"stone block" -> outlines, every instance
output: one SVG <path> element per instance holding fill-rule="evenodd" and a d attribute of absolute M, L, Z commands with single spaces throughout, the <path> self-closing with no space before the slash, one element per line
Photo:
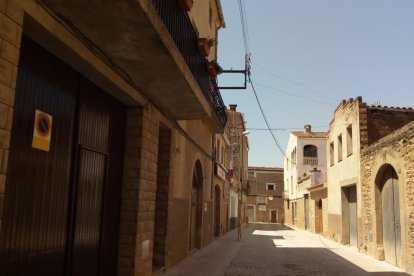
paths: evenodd
<path fill-rule="evenodd" d="M 5 13 L 6 11 L 7 4 L 7 0 L 0 0 L 0 12 L 1 12 Z"/>
<path fill-rule="evenodd" d="M 8 1 L 7 5 L 6 10 L 7 15 L 15 22 L 19 25 L 22 26 L 23 24 L 24 11 L 23 10 L 20 6 L 17 5 L 16 1 Z"/>
<path fill-rule="evenodd" d="M 5 193 L 5 189 L 6 175 L 2 174 L 0 174 L 0 194 L 4 194 Z"/>
<path fill-rule="evenodd" d="M 7 149 L 9 149 L 10 139 L 10 131 L 0 129 L 0 148 Z"/>
<path fill-rule="evenodd" d="M 0 103 L 3 103 L 7 105 L 12 106 L 14 105 L 14 97 L 15 95 L 14 90 L 7 85 L 1 84 L 0 82 Z M 1 73 L 0 71 L 0 79 L 1 77 L 2 71 Z M 0 62 L 1 64 L 1 60 L 0 58 Z M 1 70 L 1 66 L 0 64 L 0 68 Z"/>
<path fill-rule="evenodd" d="M 0 13 L 0 38 L 4 38 L 3 39 L 8 41 L 13 44 L 16 45 L 16 41 L 18 30 L 18 24 L 5 14 L 4 13 Z"/>
<path fill-rule="evenodd" d="M 1 172 L 5 174 L 7 173 L 8 165 L 9 151 L 7 150 L 2 150 L 3 154 L 3 157 L 2 162 L 0 162 L 2 164 L 0 170 L 1 168 Z"/>
<path fill-rule="evenodd" d="M 7 119 L 6 128 L 7 130 L 11 130 L 12 126 L 13 114 L 13 109 L 14 108 L 10 107 L 8 109 Z"/>
<path fill-rule="evenodd" d="M 12 76 L 10 86 L 11 88 L 15 89 L 16 87 L 17 80 L 18 68 L 16 65 L 13 65 L 12 68 Z"/>
<path fill-rule="evenodd" d="M 0 83 L 4 85 L 10 86 L 12 78 L 13 78 L 13 67 L 12 63 L 11 63 L 6 60 L 2 58 L 0 58 Z M 1 25 L 0 27 L 1 29 Z"/>
<path fill-rule="evenodd" d="M 3 42 L 2 40 L 0 51 L 0 57 L 4 58 L 6 60 L 15 65 L 18 65 L 20 51 L 19 48 L 18 48 L 12 44 L 4 40 Z"/>
<path fill-rule="evenodd" d="M 0 128 L 5 129 L 7 128 L 8 116 L 8 109 L 9 109 L 7 105 L 0 103 Z"/>

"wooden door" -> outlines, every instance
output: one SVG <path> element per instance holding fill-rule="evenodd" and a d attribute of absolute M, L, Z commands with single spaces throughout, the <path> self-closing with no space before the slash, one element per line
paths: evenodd
<path fill-rule="evenodd" d="M 318 200 L 315 205 L 315 232 L 321 234 L 323 234 L 323 213 L 322 204 L 322 200 Z"/>
<path fill-rule="evenodd" d="M 272 223 L 276 223 L 277 221 L 277 211 L 275 210 L 271 210 L 271 221 Z"/>
<path fill-rule="evenodd" d="M 356 186 L 354 186 L 348 188 L 348 201 L 349 221 L 350 245 L 357 246 L 357 201 Z"/>
<path fill-rule="evenodd" d="M 191 198 L 191 204 L 190 225 L 190 238 L 189 249 L 191 250 L 196 248 L 196 244 L 197 238 L 196 240 L 197 230 L 197 200 L 198 196 L 197 181 L 195 176 L 194 175 L 193 180 Z"/>
<path fill-rule="evenodd" d="M 215 236 L 219 236 L 220 235 L 221 217 L 221 196 L 220 189 L 217 185 L 215 188 L 214 213 L 215 216 L 214 221 L 214 232 Z"/>
<path fill-rule="evenodd" d="M 382 189 L 382 203 L 383 225 L 383 244 L 384 248 L 385 260 L 393 265 L 400 266 L 401 252 L 401 234 L 400 219 L 399 196 L 399 192 L 398 179 L 394 170 L 390 166 L 385 173 L 385 181 L 384 185 Z"/>
<path fill-rule="evenodd" d="M 309 210 L 309 195 L 304 195 L 305 213 L 305 229 L 308 229 L 309 227 L 309 215 L 310 217 Z"/>

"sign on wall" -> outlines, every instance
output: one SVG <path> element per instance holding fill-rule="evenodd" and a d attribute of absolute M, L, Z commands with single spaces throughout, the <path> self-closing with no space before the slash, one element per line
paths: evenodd
<path fill-rule="evenodd" d="M 50 147 L 52 127 L 52 120 L 53 120 L 52 116 L 40 110 L 35 109 L 35 114 L 34 127 L 33 134 L 32 147 L 41 150 L 45 151 L 49 151 Z"/>
<path fill-rule="evenodd" d="M 259 211 L 266 211 L 266 205 L 258 205 L 259 209 Z"/>

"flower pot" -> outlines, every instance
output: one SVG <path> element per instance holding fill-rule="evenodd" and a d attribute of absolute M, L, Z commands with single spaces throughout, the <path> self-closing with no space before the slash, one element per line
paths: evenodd
<path fill-rule="evenodd" d="M 178 0 L 178 2 L 181 8 L 188 12 L 189 11 L 190 11 L 193 5 L 193 0 Z"/>
<path fill-rule="evenodd" d="M 210 52 L 210 47 L 207 38 L 198 38 L 197 41 L 197 46 L 200 52 L 203 56 L 208 56 Z"/>
<path fill-rule="evenodd" d="M 216 79 L 217 73 L 216 67 L 216 63 L 214 61 L 210 61 L 209 63 L 208 61 L 208 72 L 210 76 L 211 79 Z"/>

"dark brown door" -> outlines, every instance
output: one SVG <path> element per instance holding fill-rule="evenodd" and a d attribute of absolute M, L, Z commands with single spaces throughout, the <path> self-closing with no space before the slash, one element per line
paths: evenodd
<path fill-rule="evenodd" d="M 382 196 L 383 231 L 383 242 L 385 259 L 387 262 L 400 267 L 401 251 L 401 234 L 400 219 L 399 196 L 399 192 L 398 179 L 394 170 L 392 167 L 388 167 L 385 173 L 384 185 L 381 192 Z"/>
<path fill-rule="evenodd" d="M 214 216 L 215 214 L 214 223 L 214 232 L 215 236 L 219 236 L 220 235 L 221 221 L 221 194 L 220 189 L 217 185 L 215 188 L 215 192 L 214 211 Z"/>
<path fill-rule="evenodd" d="M 277 219 L 277 211 L 276 210 L 272 210 L 271 213 L 271 221 L 272 223 L 276 223 Z"/>
<path fill-rule="evenodd" d="M 23 37 L 16 96 L 4 211 L 4 217 L 0 235 L 0 265 L 8 275 L 115 275 L 116 271 L 120 197 L 120 184 L 122 169 L 123 132 L 124 112 L 122 105 L 28 38 Z M 37 109 L 52 115 L 52 134 L 49 152 L 30 147 L 33 134 L 34 114 Z"/>
<path fill-rule="evenodd" d="M 322 201 L 321 199 L 317 201 L 315 205 L 315 232 L 321 234 L 323 234 L 323 212 L 322 205 Z"/>
<path fill-rule="evenodd" d="M 190 228 L 190 242 L 189 249 L 191 250 L 196 248 L 196 243 L 197 239 L 196 234 L 197 236 L 197 209 L 198 197 L 197 180 L 195 175 L 193 178 L 192 190 L 191 199 L 191 207 Z"/>
<path fill-rule="evenodd" d="M 69 208 L 69 197 L 71 185 L 71 160 L 73 149 L 73 140 L 75 129 L 74 121 L 76 116 L 76 97 L 79 77 L 77 73 L 30 40 L 23 36 L 21 48 L 14 109 L 4 207 L 0 238 L 0 270 L 3 275 L 63 275 L 65 266 L 65 256 Z M 32 143 L 35 113 L 36 108 L 53 116 L 52 125 L 52 133 L 49 152 L 32 148 Z"/>

